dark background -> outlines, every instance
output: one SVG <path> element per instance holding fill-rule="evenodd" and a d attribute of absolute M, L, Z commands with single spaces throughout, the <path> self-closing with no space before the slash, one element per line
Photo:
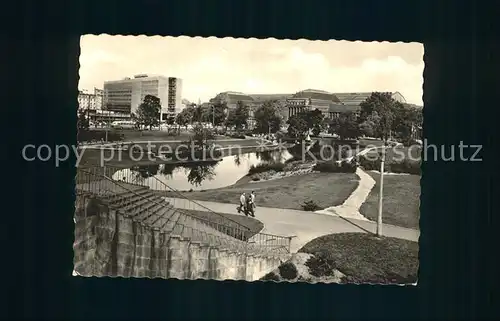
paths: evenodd
<path fill-rule="evenodd" d="M 362 319 L 379 320 L 448 319 L 452 320 L 487 319 L 493 316 L 493 284 L 498 280 L 494 260 L 498 254 L 498 242 L 493 228 L 495 208 L 492 199 L 495 194 L 494 175 L 492 149 L 496 110 L 492 68 L 497 46 L 489 16 L 494 18 L 491 8 L 461 1 L 320 1 L 158 1 L 81 1 L 21 2 L 5 4 L 2 21 L 6 26 L 0 33 L 3 43 L 2 88 L 6 93 L 3 103 L 3 139 L 9 155 L 3 174 L 2 236 L 7 236 L 3 243 L 2 274 L 6 295 L 0 315 L 10 318 L 64 320 L 164 319 L 169 320 L 247 320 Z M 23 162 L 20 151 L 24 144 L 75 144 L 79 45 L 80 34 L 137 34 L 267 38 L 425 42 L 424 136 L 431 144 L 484 144 L 480 154 L 484 162 L 427 162 L 423 164 L 421 207 L 420 269 L 418 287 L 267 283 L 94 278 L 72 277 L 73 242 L 74 178 L 76 171 L 70 162 L 56 169 L 51 162 Z"/>

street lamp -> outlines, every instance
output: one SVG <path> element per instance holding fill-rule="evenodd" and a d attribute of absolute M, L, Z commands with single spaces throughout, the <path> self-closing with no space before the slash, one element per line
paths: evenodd
<path fill-rule="evenodd" d="M 384 172 L 385 162 L 386 150 L 385 152 L 386 146 L 386 142 L 384 139 L 384 144 L 382 147 L 382 154 L 381 161 L 380 174 L 379 195 L 378 213 L 377 222 L 377 226 L 376 235 L 379 237 L 383 236 L 382 235 L 382 221 L 383 199 L 383 194 Z"/>
<path fill-rule="evenodd" d="M 109 120 L 110 116 L 109 118 L 109 110 L 106 110 L 107 116 L 105 123 L 105 141 L 107 144 L 108 140 L 108 134 Z"/>

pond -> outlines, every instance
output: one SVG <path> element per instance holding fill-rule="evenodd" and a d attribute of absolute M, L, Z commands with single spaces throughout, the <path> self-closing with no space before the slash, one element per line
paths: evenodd
<path fill-rule="evenodd" d="M 116 172 L 113 176 L 114 179 L 121 179 L 125 178 L 127 182 L 135 182 L 141 184 L 145 184 L 153 189 L 166 189 L 160 181 L 171 187 L 180 191 L 216 189 L 232 185 L 246 175 L 252 165 L 257 165 L 261 163 L 278 162 L 285 162 L 293 157 L 287 150 L 276 150 L 274 151 L 269 151 L 245 153 L 238 155 L 227 156 L 217 161 L 193 162 L 182 164 L 155 164 L 143 166 L 138 166 Z"/>

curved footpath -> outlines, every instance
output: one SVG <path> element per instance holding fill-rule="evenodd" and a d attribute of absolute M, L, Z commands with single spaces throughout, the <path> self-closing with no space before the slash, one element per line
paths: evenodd
<path fill-rule="evenodd" d="M 364 171 L 358 167 L 355 174 L 359 177 L 359 182 L 357 187 L 349 197 L 345 200 L 343 204 L 336 206 L 317 211 L 314 213 L 329 215 L 337 215 L 346 218 L 350 218 L 359 220 L 363 220 L 367 221 L 368 219 L 361 214 L 359 210 L 362 205 L 366 200 L 376 183 L 374 179 Z"/>
<path fill-rule="evenodd" d="M 356 172 L 360 179 L 358 187 L 343 204 L 315 212 L 265 207 L 256 207 L 256 218 L 262 222 L 265 227 L 261 232 L 277 235 L 288 236 L 294 236 L 291 243 L 291 252 L 294 253 L 311 240 L 324 235 L 336 233 L 361 232 L 376 233 L 376 222 L 370 221 L 359 213 L 360 208 L 375 185 L 375 181 L 359 167 Z M 168 198 L 169 202 L 176 208 L 205 211 L 209 209 L 215 212 L 239 215 L 236 211 L 236 204 L 221 203 L 195 200 L 201 207 L 188 200 L 177 198 Z M 384 236 L 410 240 L 418 242 L 421 231 L 387 224 L 383 224 L 382 232 Z M 380 147 L 371 147 L 360 151 L 356 156 L 361 156 L 373 150 L 380 149 Z M 344 159 L 350 161 L 353 157 Z"/>
<path fill-rule="evenodd" d="M 285 236 L 294 236 L 291 243 L 291 253 L 297 252 L 304 245 L 308 242 L 320 236 L 335 233 L 358 232 L 376 232 L 376 223 L 371 221 L 360 220 L 331 215 L 327 215 L 304 211 L 297 210 L 262 207 L 256 207 L 256 219 L 260 220 L 265 226 L 261 232 L 266 233 Z M 188 200 L 177 198 L 168 198 L 168 201 L 177 208 L 193 210 L 207 211 L 207 208 L 215 212 L 239 215 L 236 211 L 237 204 L 222 203 L 203 201 L 196 201 L 200 206 L 194 204 Z M 383 233 L 385 236 L 405 239 L 418 242 L 420 232 L 416 230 L 383 224 Z"/>
<path fill-rule="evenodd" d="M 329 207 L 323 210 L 315 211 L 315 213 L 329 215 L 335 215 L 351 219 L 363 220 L 368 221 L 368 219 L 361 214 L 359 210 L 363 203 L 365 202 L 376 183 L 374 179 L 359 167 L 356 170 L 356 174 L 359 178 L 359 182 L 358 186 L 348 198 L 344 202 L 344 203 L 338 206 Z M 382 148 L 378 146 L 374 147 L 366 148 L 358 153 L 356 156 L 361 156 L 365 155 L 370 151 Z M 350 162 L 355 156 L 352 156 L 336 162 L 340 163 L 343 160 Z M 400 142 L 395 145 L 402 145 Z"/>
<path fill-rule="evenodd" d="M 357 187 L 349 197 L 341 205 L 330 207 L 314 212 L 318 214 L 333 215 L 340 216 L 344 218 L 368 221 L 359 211 L 360 208 L 367 198 L 375 185 L 375 180 L 359 167 L 356 170 L 356 174 L 359 178 L 359 182 Z M 367 148 L 359 152 L 356 156 L 362 156 L 371 151 L 379 148 L 377 147 L 370 147 L 372 148 Z M 353 156 L 337 161 L 339 163 L 342 161 L 346 161 L 350 162 L 355 157 Z"/>

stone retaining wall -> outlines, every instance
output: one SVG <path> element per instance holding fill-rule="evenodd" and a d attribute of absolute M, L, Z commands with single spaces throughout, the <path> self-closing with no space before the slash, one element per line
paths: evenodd
<path fill-rule="evenodd" d="M 288 258 L 288 255 L 247 255 L 244 251 L 217 247 L 205 243 L 193 242 L 188 238 L 184 238 L 150 228 L 123 216 L 112 210 L 99 200 L 90 196 L 77 195 L 75 218 L 74 269 L 81 276 L 110 276 L 164 278 L 193 279 L 203 278 L 223 280 L 228 279 L 252 281 L 256 280 L 277 267 Z"/>

